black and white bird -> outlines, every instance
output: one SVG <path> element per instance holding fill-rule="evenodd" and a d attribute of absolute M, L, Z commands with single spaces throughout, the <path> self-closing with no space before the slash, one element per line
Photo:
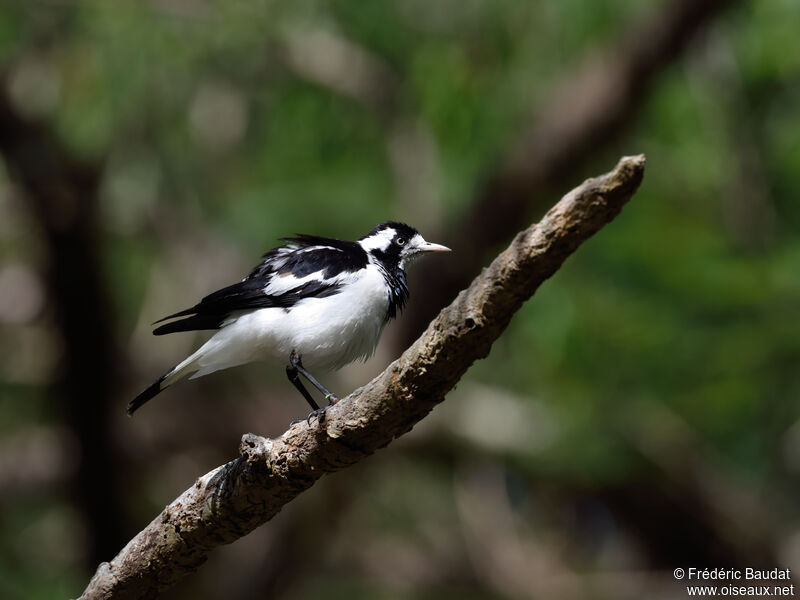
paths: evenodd
<path fill-rule="evenodd" d="M 302 374 L 331 404 L 338 400 L 305 369 L 333 370 L 359 359 L 365 360 L 373 354 L 384 327 L 404 305 L 409 296 L 405 269 L 424 253 L 450 251 L 447 247 L 427 242 L 415 228 L 399 222 L 386 222 L 376 226 L 365 236 L 354 242 L 302 234 L 281 240 L 287 243 L 267 252 L 258 266 L 240 282 L 210 294 L 195 305 L 156 322 L 170 321 L 153 330 L 155 335 L 197 330 L 218 330 L 215 334 L 194 353 L 168 371 L 129 403 L 127 410 L 129 415 L 166 388 L 187 376 L 192 379 L 224 369 L 255 361 L 270 360 L 287 363 L 287 376 L 313 409 L 312 414 L 324 419 L 324 414 L 298 377 Z"/>

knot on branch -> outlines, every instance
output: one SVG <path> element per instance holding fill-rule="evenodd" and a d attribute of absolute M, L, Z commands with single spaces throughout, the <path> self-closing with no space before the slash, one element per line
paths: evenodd
<path fill-rule="evenodd" d="M 273 440 L 251 433 L 247 433 L 242 436 L 239 451 L 241 457 L 249 461 L 257 458 L 262 459 L 272 448 Z"/>

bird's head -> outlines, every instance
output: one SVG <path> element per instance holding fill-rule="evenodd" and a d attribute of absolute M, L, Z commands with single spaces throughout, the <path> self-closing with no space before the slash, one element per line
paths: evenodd
<path fill-rule="evenodd" d="M 400 268 L 404 269 L 425 253 L 432 252 L 450 252 L 449 248 L 438 244 L 427 242 L 415 228 L 399 222 L 386 222 L 376 226 L 365 236 L 358 241 L 362 248 L 384 263 L 395 264 Z"/>

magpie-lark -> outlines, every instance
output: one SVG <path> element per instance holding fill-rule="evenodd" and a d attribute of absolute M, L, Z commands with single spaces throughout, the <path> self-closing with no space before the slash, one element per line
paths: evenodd
<path fill-rule="evenodd" d="M 298 377 L 302 374 L 331 404 L 339 400 L 320 384 L 305 368 L 331 370 L 372 355 L 384 327 L 402 308 L 409 297 L 405 269 L 423 253 L 450 251 L 447 247 L 427 242 L 415 228 L 399 222 L 386 222 L 376 226 L 365 236 L 354 242 L 308 235 L 283 238 L 285 244 L 267 252 L 258 266 L 240 282 L 212 293 L 191 308 L 177 312 L 155 323 L 169 321 L 153 330 L 155 335 L 196 330 L 218 330 L 215 334 L 193 354 L 168 371 L 129 403 L 127 410 L 129 415 L 166 388 L 185 377 L 192 379 L 220 370 L 258 360 L 288 361 L 287 376 L 314 410 L 309 416 L 324 418 L 324 414 Z"/>

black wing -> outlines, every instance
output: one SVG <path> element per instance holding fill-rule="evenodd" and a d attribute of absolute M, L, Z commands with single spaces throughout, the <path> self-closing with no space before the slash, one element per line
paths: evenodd
<path fill-rule="evenodd" d="M 289 308 L 304 298 L 313 297 L 327 297 L 338 293 L 341 286 L 342 274 L 351 273 L 367 265 L 367 255 L 357 243 L 312 236 L 299 236 L 285 239 L 289 245 L 276 248 L 265 254 L 261 263 L 242 281 L 217 291 L 205 297 L 196 305 L 168 316 L 156 322 L 179 319 L 156 328 L 153 333 L 159 335 L 185 331 L 218 329 L 234 312 L 274 307 Z M 298 279 L 308 276 L 318 271 L 322 277 L 291 286 L 291 278 Z M 276 278 L 280 280 L 280 293 L 269 293 L 270 283 Z"/>
<path fill-rule="evenodd" d="M 368 260 L 366 252 L 355 242 L 302 234 L 281 239 L 289 244 L 269 251 L 262 257 L 262 261 L 250 274 L 246 279 L 267 277 L 275 274 L 282 275 L 291 274 L 299 278 L 320 270 L 325 278 L 331 278 L 342 273 L 354 272 L 367 266 Z"/>
<path fill-rule="evenodd" d="M 339 282 L 310 281 L 277 295 L 270 295 L 264 292 L 265 282 L 252 279 L 248 279 L 242 282 L 224 288 L 205 297 L 197 305 L 164 318 L 155 323 L 182 317 L 186 317 L 161 326 L 154 330 L 154 335 L 162 335 L 177 332 L 199 330 L 210 330 L 219 329 L 225 320 L 238 311 L 275 307 L 289 308 L 305 297 L 326 297 L 338 293 L 340 286 Z"/>

